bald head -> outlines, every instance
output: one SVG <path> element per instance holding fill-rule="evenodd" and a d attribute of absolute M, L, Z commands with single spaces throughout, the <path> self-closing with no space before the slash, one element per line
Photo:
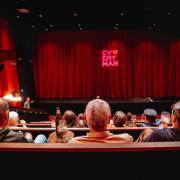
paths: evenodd
<path fill-rule="evenodd" d="M 86 117 L 86 120 L 90 129 L 93 129 L 97 131 L 103 131 L 107 129 L 107 124 L 108 124 L 111 113 L 110 107 L 108 103 L 105 101 L 100 99 L 96 99 L 89 102 L 86 107 L 85 113 Z"/>

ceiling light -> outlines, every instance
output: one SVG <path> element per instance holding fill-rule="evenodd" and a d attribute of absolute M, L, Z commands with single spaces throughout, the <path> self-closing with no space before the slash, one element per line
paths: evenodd
<path fill-rule="evenodd" d="M 117 26 L 120 24 L 116 23 L 116 27 Z"/>
<path fill-rule="evenodd" d="M 171 13 L 169 12 L 166 14 L 171 15 Z"/>
<path fill-rule="evenodd" d="M 121 13 L 121 16 L 124 16 L 124 13 Z"/>
<path fill-rule="evenodd" d="M 32 25 L 32 28 L 36 27 L 34 26 L 36 25 Z"/>
<path fill-rule="evenodd" d="M 74 16 L 77 16 L 79 14 L 75 13 L 74 12 Z"/>
<path fill-rule="evenodd" d="M 82 24 L 78 24 L 79 28 L 81 25 Z"/>
<path fill-rule="evenodd" d="M 51 23 L 50 25 L 51 29 L 53 26 Z"/>
<path fill-rule="evenodd" d="M 41 14 L 37 15 L 41 18 L 44 16 Z"/>
<path fill-rule="evenodd" d="M 18 15 L 15 17 L 20 18 L 20 16 Z"/>
<path fill-rule="evenodd" d="M 78 28 L 81 30 L 82 30 L 82 27 Z"/>

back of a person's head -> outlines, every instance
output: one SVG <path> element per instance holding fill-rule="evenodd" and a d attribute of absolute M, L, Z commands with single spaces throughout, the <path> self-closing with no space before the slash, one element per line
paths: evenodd
<path fill-rule="evenodd" d="M 117 111 L 114 115 L 113 118 L 113 122 L 116 127 L 122 127 L 126 124 L 127 120 L 127 117 L 125 113 L 121 111 Z"/>
<path fill-rule="evenodd" d="M 9 107 L 8 102 L 0 98 L 0 127 L 3 127 L 5 123 L 6 125 L 7 121 L 8 121 L 6 115 L 7 117 L 6 113 L 9 109 Z"/>
<path fill-rule="evenodd" d="M 76 126 L 77 116 L 72 110 L 66 110 L 63 115 L 62 118 L 62 120 L 64 120 L 67 126 L 68 127 L 72 127 Z"/>
<path fill-rule="evenodd" d="M 178 121 L 178 122 L 180 126 L 180 101 L 176 102 L 172 107 L 172 112 L 175 116 Z"/>
<path fill-rule="evenodd" d="M 144 110 L 144 114 L 148 121 L 149 120 L 152 124 L 156 119 L 157 114 L 156 110 L 148 108 Z"/>
<path fill-rule="evenodd" d="M 8 125 L 11 126 L 16 126 L 17 125 L 19 121 L 19 117 L 18 113 L 14 111 L 10 111 L 9 114 L 9 120 Z"/>
<path fill-rule="evenodd" d="M 89 127 L 97 131 L 101 131 L 106 130 L 109 119 L 111 115 L 111 110 L 109 104 L 105 101 L 100 99 L 96 99 L 89 102 L 86 107 L 85 113 L 87 122 Z"/>
<path fill-rule="evenodd" d="M 133 113 L 129 112 L 127 114 L 127 121 L 131 121 L 132 114 Z"/>

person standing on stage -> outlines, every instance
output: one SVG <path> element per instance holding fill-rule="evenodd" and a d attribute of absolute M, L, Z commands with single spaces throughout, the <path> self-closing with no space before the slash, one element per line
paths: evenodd
<path fill-rule="evenodd" d="M 24 103 L 24 108 L 30 109 L 30 99 L 31 101 L 30 97 L 26 97 L 26 101 Z"/>

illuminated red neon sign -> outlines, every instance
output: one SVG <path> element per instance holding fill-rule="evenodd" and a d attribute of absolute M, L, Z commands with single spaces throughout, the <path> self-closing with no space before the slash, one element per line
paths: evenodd
<path fill-rule="evenodd" d="M 108 67 L 112 66 L 113 67 L 117 67 L 118 65 L 118 58 L 117 60 L 118 54 L 118 50 L 102 50 L 102 66 L 104 67 Z"/>

